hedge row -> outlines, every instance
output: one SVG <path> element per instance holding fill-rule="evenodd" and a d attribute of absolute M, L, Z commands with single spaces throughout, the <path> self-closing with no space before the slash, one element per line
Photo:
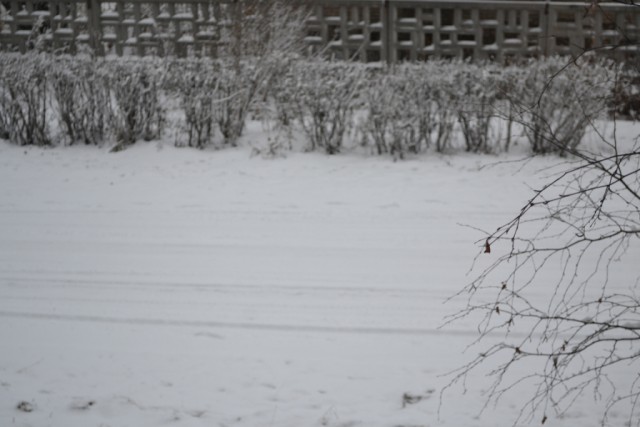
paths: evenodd
<path fill-rule="evenodd" d="M 490 153 L 508 150 L 516 133 L 524 135 L 534 153 L 565 153 L 577 148 L 592 120 L 603 117 L 615 91 L 619 68 L 608 62 L 596 61 L 567 64 L 567 59 L 551 58 L 505 67 L 494 64 L 475 64 L 457 61 L 434 61 L 380 68 L 354 63 L 279 57 L 253 61 L 164 60 L 158 59 L 102 59 L 35 54 L 23 56 L 4 54 L 0 71 L 0 137 L 20 145 L 93 144 L 113 143 L 118 150 L 141 140 L 151 140 L 167 136 L 167 128 L 178 126 L 176 143 L 196 147 L 236 145 L 252 112 L 287 132 L 300 131 L 305 136 L 307 150 L 322 150 L 330 155 L 360 147 L 380 155 L 391 155 L 397 158 L 429 151 L 445 152 L 460 151 Z"/>

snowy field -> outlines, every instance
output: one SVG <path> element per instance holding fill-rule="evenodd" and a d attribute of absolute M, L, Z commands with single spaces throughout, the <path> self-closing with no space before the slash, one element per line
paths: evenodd
<path fill-rule="evenodd" d="M 449 380 L 444 374 L 470 359 L 478 350 L 464 350 L 477 334 L 472 320 L 441 328 L 443 317 L 459 309 L 461 301 L 443 302 L 473 278 L 468 272 L 483 234 L 463 224 L 491 231 L 510 218 L 529 197 L 529 188 L 541 183 L 539 171 L 562 160 L 551 156 L 526 163 L 505 162 L 522 156 L 428 156 L 396 163 L 387 158 L 290 153 L 283 160 L 251 156 L 249 148 L 209 152 L 175 148 L 169 143 L 142 143 L 118 154 L 87 147 L 45 149 L 17 147 L 0 142 L 0 426 L 67 427 L 223 426 L 272 427 L 339 426 L 344 427 L 511 426 L 528 391 L 513 392 L 478 416 L 484 402 L 481 392 L 489 384 L 480 371 L 468 381 L 466 394 L 460 386 L 451 389 L 440 403 L 440 392 Z M 566 427 L 597 427 L 602 407 L 587 394 L 563 418 L 551 417 L 547 425 Z M 622 414 L 612 414 L 611 426 L 623 426 L 629 420 Z M 15 408 L 21 401 L 30 403 L 31 413 Z M 626 135 L 638 135 L 638 128 L 627 124 Z M 525 425 L 541 425 L 538 418 Z M 621 382 L 630 372 L 619 372 Z"/>

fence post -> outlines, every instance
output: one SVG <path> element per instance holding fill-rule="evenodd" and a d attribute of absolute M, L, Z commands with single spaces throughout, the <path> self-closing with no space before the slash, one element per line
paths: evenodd
<path fill-rule="evenodd" d="M 94 55 L 103 56 L 104 53 L 101 41 L 102 37 L 101 18 L 101 0 L 87 0 L 88 25 L 89 37 L 89 45 Z"/>

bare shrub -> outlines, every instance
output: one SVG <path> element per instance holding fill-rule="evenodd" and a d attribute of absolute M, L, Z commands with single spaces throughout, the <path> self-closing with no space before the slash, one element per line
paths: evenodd
<path fill-rule="evenodd" d="M 457 123 L 463 136 L 466 151 L 487 153 L 499 151 L 500 147 L 493 137 L 492 128 L 497 98 L 496 82 L 500 79 L 500 69 L 490 64 L 478 65 L 461 61 L 432 61 L 421 64 L 405 64 L 387 69 L 368 78 L 374 80 L 365 88 L 363 97 L 366 113 L 360 124 L 365 144 L 373 144 L 378 154 L 390 153 L 400 158 L 409 153 L 419 153 L 432 147 L 437 152 L 448 152 L 454 149 L 454 132 Z"/>
<path fill-rule="evenodd" d="M 417 86 L 413 89 L 413 101 L 411 104 L 415 112 L 417 120 L 417 131 L 420 144 L 423 144 L 425 149 L 429 149 L 434 146 L 437 152 L 442 152 L 445 147 L 440 143 L 436 137 L 441 126 L 443 130 L 448 126 L 452 126 L 453 118 L 444 112 L 439 112 L 438 95 L 442 95 L 444 92 L 438 92 L 438 87 L 442 87 L 441 84 L 442 76 L 438 74 L 436 70 L 443 64 L 436 61 L 415 67 L 414 65 L 411 73 Z"/>
<path fill-rule="evenodd" d="M 574 152 L 583 139 L 587 127 L 595 120 L 606 114 L 607 101 L 611 96 L 615 78 L 614 67 L 610 62 L 577 60 L 567 64 L 565 59 L 555 57 L 528 63 L 518 89 L 511 94 L 510 100 L 516 110 L 516 121 L 521 124 L 535 154 L 555 153 L 561 155 Z"/>
<path fill-rule="evenodd" d="M 276 75 L 272 82 L 269 94 L 273 100 L 274 114 L 274 119 L 278 128 L 287 130 L 289 132 L 297 118 L 296 103 L 295 99 L 297 91 L 297 79 L 292 70 L 295 65 L 289 62 L 289 66 L 280 73 Z"/>
<path fill-rule="evenodd" d="M 12 126 L 11 111 L 12 110 L 10 106 L 12 101 L 7 87 L 8 81 L 5 75 L 6 69 L 0 71 L 0 139 L 9 139 L 10 134 L 10 130 Z"/>
<path fill-rule="evenodd" d="M 399 103 L 399 95 L 392 90 L 391 83 L 393 76 L 384 70 L 378 73 L 373 73 L 367 77 L 368 83 L 363 89 L 362 97 L 365 110 L 365 115 L 359 124 L 359 128 L 363 135 L 363 145 L 373 145 L 377 154 L 382 155 L 390 152 L 390 135 L 391 123 L 395 118 L 395 108 L 397 108 Z"/>
<path fill-rule="evenodd" d="M 49 126 L 49 117 L 51 110 L 47 70 L 49 65 L 46 56 L 37 54 L 31 54 L 23 56 L 5 55 L 0 71 L 0 130 L 11 142 L 21 145 L 29 145 L 48 146 L 53 144 Z"/>
<path fill-rule="evenodd" d="M 179 98 L 179 108 L 183 111 L 187 135 L 187 143 L 189 147 L 203 148 L 212 143 L 217 127 L 214 115 L 214 102 L 218 88 L 218 71 L 212 62 L 207 60 L 191 60 L 187 61 L 176 61 L 169 66 L 168 78 L 165 82 L 165 88 L 170 96 Z"/>
<path fill-rule="evenodd" d="M 268 81 L 270 70 L 268 66 L 263 62 L 257 64 L 251 61 L 243 61 L 241 62 L 222 62 L 219 67 L 216 83 L 215 97 L 213 101 L 213 114 L 219 129 L 224 139 L 224 143 L 233 146 L 237 145 L 237 140 L 242 134 L 249 113 L 257 98 L 258 92 L 263 88 L 263 84 Z"/>
<path fill-rule="evenodd" d="M 459 63 L 459 67 L 454 73 L 454 86 L 458 90 L 452 91 L 453 104 L 465 143 L 466 152 L 483 153 L 495 152 L 499 147 L 491 139 L 491 123 L 494 116 L 494 110 L 497 99 L 496 81 L 491 64 L 481 64 Z"/>
<path fill-rule="evenodd" d="M 310 144 L 309 150 L 323 149 L 327 154 L 337 154 L 342 150 L 344 135 L 353 124 L 353 113 L 357 103 L 357 97 L 362 86 L 363 69 L 361 65 L 350 63 L 334 63 L 321 60 L 317 60 L 310 62 L 300 62 L 291 70 L 294 81 L 293 108 L 298 121 Z"/>
<path fill-rule="evenodd" d="M 455 67 L 451 62 L 441 61 L 432 64 L 426 71 L 435 76 L 428 87 L 435 104 L 435 134 L 429 144 L 434 146 L 436 151 L 440 153 L 446 152 L 452 148 L 453 131 L 456 123 L 456 116 L 455 109 L 452 108 L 454 100 L 454 94 L 456 90 L 453 74 Z"/>
<path fill-rule="evenodd" d="M 151 140 L 159 138 L 162 132 L 165 119 L 165 114 L 160 97 L 161 77 L 158 70 L 162 70 L 164 66 L 156 61 L 136 60 L 123 60 L 119 61 L 107 62 L 108 70 L 107 83 L 112 94 L 113 110 L 113 121 L 118 142 L 116 151 L 134 143 L 138 140 Z"/>
<path fill-rule="evenodd" d="M 614 90 L 614 96 L 609 107 L 610 112 L 614 115 L 624 119 L 636 120 L 640 120 L 640 77 L 639 66 L 628 65 L 624 67 L 621 71 L 616 83 Z"/>
<path fill-rule="evenodd" d="M 214 100 L 214 115 L 225 144 L 235 146 L 244 129 L 245 123 L 251 110 L 255 108 L 257 103 L 267 98 L 269 90 L 273 87 L 276 74 L 283 70 L 283 64 L 288 62 L 290 57 L 299 54 L 304 47 L 304 36 L 306 9 L 299 5 L 279 0 L 241 0 L 235 3 L 227 5 L 225 15 L 229 17 L 228 25 L 222 26 L 222 42 L 216 96 Z"/>
<path fill-rule="evenodd" d="M 518 110 L 514 101 L 517 100 L 517 95 L 521 89 L 524 80 L 523 76 L 527 72 L 523 66 L 511 65 L 500 70 L 499 72 L 495 71 L 497 77 L 495 113 L 497 117 L 503 120 L 506 124 L 505 137 L 501 142 L 502 148 L 505 152 L 509 151 L 514 140 L 513 135 L 515 131 L 514 125 L 518 116 L 517 112 Z"/>
<path fill-rule="evenodd" d="M 367 79 L 367 83 L 363 88 L 363 99 L 365 115 L 360 124 L 360 128 L 366 145 L 373 144 L 377 153 L 382 154 L 388 153 L 397 158 L 403 158 L 407 154 L 418 154 L 430 145 L 431 135 L 436 125 L 435 118 L 435 106 L 431 83 L 424 72 L 424 65 L 402 65 L 371 74 Z"/>
<path fill-rule="evenodd" d="M 390 89 L 393 93 L 400 94 L 401 99 L 405 99 L 404 103 L 396 103 L 396 108 L 391 111 L 391 120 L 389 120 L 389 141 L 388 145 L 389 153 L 395 158 L 404 158 L 406 154 L 418 154 L 422 148 L 422 140 L 419 127 L 420 123 L 421 113 L 417 108 L 417 104 L 418 94 L 410 95 L 414 90 L 420 87 L 412 81 L 403 79 L 401 75 L 391 80 Z"/>
<path fill-rule="evenodd" d="M 110 119 L 111 113 L 110 94 L 103 77 L 97 70 L 104 62 L 95 62 L 91 59 L 63 57 L 54 59 L 51 71 L 52 93 L 55 103 L 57 116 L 63 131 L 69 144 L 74 144 L 78 142 L 90 145 L 97 145 L 104 141 L 107 134 L 107 125 Z"/>
<path fill-rule="evenodd" d="M 168 93 L 180 99 L 180 109 L 184 112 L 188 136 L 189 146 L 201 148 L 212 143 L 216 132 L 222 135 L 222 145 L 236 146 L 251 112 L 255 109 L 257 104 L 265 97 L 271 75 L 276 70 L 276 62 L 268 58 L 259 61 L 251 59 L 236 62 L 229 60 L 222 61 L 198 60 L 180 61 L 171 65 L 170 78 L 171 82 L 167 87 Z"/>

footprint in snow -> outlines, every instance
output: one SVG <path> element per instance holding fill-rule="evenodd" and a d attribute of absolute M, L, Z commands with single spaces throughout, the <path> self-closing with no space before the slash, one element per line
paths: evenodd
<path fill-rule="evenodd" d="M 97 403 L 93 400 L 87 400 L 81 399 L 83 400 L 77 400 L 71 403 L 69 407 L 71 410 L 78 411 L 85 411 L 89 409 L 95 405 Z"/>
<path fill-rule="evenodd" d="M 17 410 L 22 412 L 29 413 L 33 412 L 36 408 L 36 407 L 35 403 L 33 403 L 25 401 L 20 401 L 16 406 Z"/>
<path fill-rule="evenodd" d="M 193 334 L 198 337 L 203 337 L 217 339 L 223 339 L 225 338 L 221 335 L 210 332 L 200 332 Z"/>

